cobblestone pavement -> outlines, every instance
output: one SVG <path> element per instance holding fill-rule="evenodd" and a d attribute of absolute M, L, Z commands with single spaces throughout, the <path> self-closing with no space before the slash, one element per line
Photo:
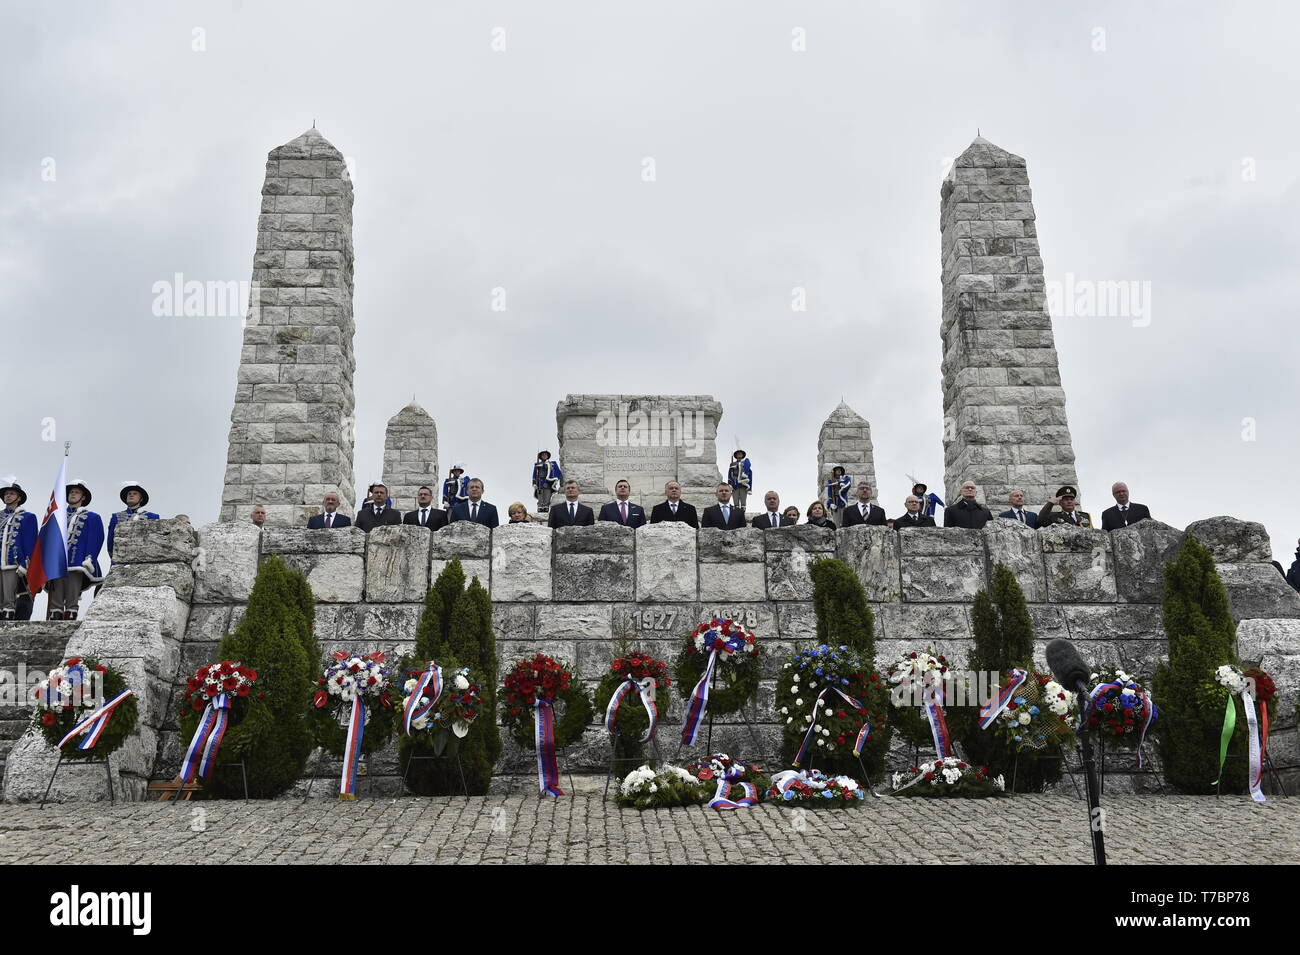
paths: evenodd
<path fill-rule="evenodd" d="M 1091 862 L 1086 809 L 1080 800 L 1056 796 L 1023 796 L 994 800 L 871 799 L 857 810 L 806 812 L 766 805 L 729 813 L 690 808 L 640 812 L 602 803 L 600 795 L 581 794 L 554 802 L 528 796 L 374 799 L 345 803 L 323 799 L 309 801 L 157 803 L 50 805 L 0 805 L 0 863 L 45 862 L 155 864 L 192 863 L 196 856 L 238 863 L 565 863 L 795 862 L 910 863 Z M 1300 862 L 1300 799 L 1277 799 L 1259 807 L 1244 798 L 1114 796 L 1105 800 L 1107 852 L 1112 863 L 1242 863 L 1247 845 L 1271 864 Z"/>

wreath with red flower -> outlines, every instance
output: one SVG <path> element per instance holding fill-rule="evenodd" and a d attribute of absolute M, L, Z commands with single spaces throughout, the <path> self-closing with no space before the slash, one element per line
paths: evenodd
<path fill-rule="evenodd" d="M 35 706 L 32 723 L 41 733 L 50 746 L 57 748 L 60 742 L 77 724 L 127 688 L 124 676 L 113 667 L 103 665 L 95 658 L 71 657 L 52 670 L 46 680 L 38 684 L 35 690 Z M 117 750 L 134 731 L 138 717 L 138 699 L 132 694 L 116 707 L 94 747 L 86 750 L 79 749 L 78 744 L 83 737 L 72 740 L 60 750 L 64 759 L 86 760 L 106 757 Z"/>
<path fill-rule="evenodd" d="M 597 713 L 604 714 L 616 690 L 629 678 L 638 682 L 648 679 L 653 680 L 653 692 L 657 695 L 671 685 L 668 664 L 645 653 L 634 650 L 613 660 L 609 670 L 597 685 L 594 695 L 594 706 Z M 625 698 L 617 713 L 613 743 L 615 759 L 642 759 L 645 747 L 640 741 L 647 728 L 649 718 L 638 693 L 633 692 Z"/>
<path fill-rule="evenodd" d="M 591 699 L 581 682 L 573 673 L 568 665 L 539 652 L 533 657 L 520 660 L 513 664 L 504 679 L 501 707 L 502 722 L 516 742 L 531 752 L 535 746 L 535 704 L 540 699 L 549 700 L 555 708 L 555 746 L 558 751 L 581 739 L 591 721 L 593 712 Z"/>
<path fill-rule="evenodd" d="M 755 633 L 737 621 L 727 618 L 715 618 L 700 625 L 687 636 L 674 664 L 674 678 L 677 682 L 679 697 L 688 700 L 705 672 L 711 652 L 718 650 L 718 659 L 715 669 L 714 685 L 709 689 L 708 712 L 712 717 L 738 712 L 757 697 L 761 675 L 760 651 Z"/>
<path fill-rule="evenodd" d="M 183 737 L 191 736 L 209 701 L 224 692 L 230 701 L 228 727 L 232 728 L 241 722 L 247 713 L 258 676 L 255 670 L 233 661 L 221 661 L 200 667 L 193 677 L 187 678 L 179 712 Z"/>
<path fill-rule="evenodd" d="M 1159 712 L 1142 683 L 1121 669 L 1117 668 L 1089 677 L 1095 686 L 1091 705 L 1088 710 L 1088 728 L 1109 745 L 1121 747 L 1137 747 L 1148 723 L 1148 713 L 1153 722 Z"/>
<path fill-rule="evenodd" d="M 335 652 L 327 662 L 312 699 L 309 716 L 317 743 L 334 757 L 341 758 L 344 753 L 353 699 L 360 697 L 365 703 L 365 720 L 361 754 L 368 755 L 382 748 L 389 742 L 395 730 L 402 705 L 401 692 L 392 684 L 390 671 L 384 665 L 386 658 L 383 652 L 368 654 Z"/>

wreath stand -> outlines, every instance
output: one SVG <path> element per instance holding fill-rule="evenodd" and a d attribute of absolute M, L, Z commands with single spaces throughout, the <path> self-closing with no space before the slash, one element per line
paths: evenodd
<path fill-rule="evenodd" d="M 610 733 L 610 762 L 606 777 L 602 802 L 607 804 L 610 785 L 614 777 L 615 766 L 619 764 L 648 762 L 640 757 L 618 757 L 614 755 L 616 750 L 614 741 L 616 737 Z M 653 757 L 648 761 L 652 763 L 663 763 L 663 758 L 659 747 L 656 733 L 650 742 L 653 753 Z"/>
<path fill-rule="evenodd" d="M 514 795 L 515 785 L 520 775 L 516 774 L 510 776 L 506 794 L 507 798 Z M 574 781 L 571 771 L 563 770 L 561 774 L 568 778 L 570 791 L 567 795 L 571 795 L 577 790 Z M 557 748 L 556 755 L 557 768 L 560 766 L 563 750 Z M 543 798 L 543 793 L 539 790 L 537 797 L 539 800 Z M 535 750 L 533 754 L 535 762 Z"/>
<path fill-rule="evenodd" d="M 155 784 L 150 784 L 149 790 L 163 792 L 160 801 L 191 801 L 193 794 L 202 791 L 200 785 L 196 782 L 183 784 L 178 776 L 170 782 Z M 243 794 L 243 798 L 245 802 L 249 801 L 249 795 L 247 779 L 246 764 L 244 760 L 219 763 L 215 768 L 216 773 L 226 768 L 238 766 L 241 771 Z"/>
<path fill-rule="evenodd" d="M 105 768 L 108 790 L 111 804 L 115 804 L 115 789 L 111 772 L 109 755 L 105 755 L 102 759 L 91 758 L 86 760 L 76 760 L 83 765 L 91 765 L 102 762 Z M 63 753 L 60 748 L 59 757 L 39 806 L 42 810 L 46 803 L 54 781 L 64 759 Z"/>
<path fill-rule="evenodd" d="M 445 753 L 437 755 L 418 756 L 413 754 L 409 755 L 406 761 L 401 778 L 403 786 L 402 795 L 406 795 L 408 788 L 408 780 L 411 764 L 416 761 L 455 760 L 456 767 L 461 781 L 462 793 L 465 797 L 469 796 L 468 788 L 459 754 L 459 747 L 454 755 Z M 412 797 L 418 795 L 411 792 Z"/>
<path fill-rule="evenodd" d="M 1165 792 L 1165 783 L 1152 757 L 1152 744 L 1147 741 L 1143 741 L 1139 749 L 1139 753 L 1148 768 L 1144 768 L 1141 772 L 1154 774 L 1157 786 L 1156 794 Z M 1104 736 L 1098 739 L 1098 755 L 1099 783 L 1100 793 L 1104 795 L 1106 772 L 1106 751 L 1105 740 Z"/>
<path fill-rule="evenodd" d="M 777 760 L 776 754 L 762 753 L 762 744 L 754 727 L 743 706 L 737 711 L 746 726 L 754 752 L 751 761 L 769 761 L 773 763 Z M 712 740 L 714 721 L 713 713 L 709 712 L 706 717 L 707 723 L 705 750 L 706 756 L 712 754 Z M 674 755 L 674 761 L 680 760 L 682 750 L 685 746 L 684 741 L 679 743 Z M 716 667 L 709 683 L 711 690 L 716 688 L 717 672 Z"/>
<path fill-rule="evenodd" d="M 1062 767 L 1069 776 L 1076 794 L 1080 799 L 1085 798 L 1079 786 L 1078 780 L 1060 741 L 1055 739 L 1055 753 L 1048 753 L 1034 757 L 1038 759 L 1058 759 L 1061 763 Z M 1011 784 L 1008 791 L 1014 794 L 1016 790 L 1016 782 L 1018 775 L 1018 766 L 1021 752 L 1017 749 L 1013 762 L 1013 774 Z"/>
<path fill-rule="evenodd" d="M 1263 792 L 1263 784 L 1266 779 L 1272 779 L 1274 791 L 1274 796 L 1286 796 L 1286 790 L 1279 773 L 1266 749 L 1263 754 L 1263 771 L 1261 781 L 1261 792 Z M 1222 773 L 1215 784 L 1215 799 L 1221 798 Z M 1236 759 L 1248 759 L 1248 754 L 1230 753 L 1226 755 L 1225 760 Z"/>
<path fill-rule="evenodd" d="M 368 770 L 369 764 L 369 755 L 361 755 L 358 760 L 358 775 L 363 775 L 366 780 L 366 796 L 371 797 L 373 788 L 373 778 Z M 326 755 L 322 747 L 322 755 L 317 759 L 312 773 L 309 777 L 309 784 L 303 799 L 304 805 L 310 797 L 315 779 L 322 763 L 326 761 Z M 328 761 L 342 763 L 342 757 L 335 757 L 330 756 Z M 361 771 L 363 766 L 365 771 Z"/>

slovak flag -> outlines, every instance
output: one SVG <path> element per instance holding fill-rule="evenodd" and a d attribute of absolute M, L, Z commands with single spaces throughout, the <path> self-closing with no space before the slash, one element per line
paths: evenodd
<path fill-rule="evenodd" d="M 66 489 L 67 455 L 62 458 L 61 465 L 28 567 L 27 578 L 29 591 L 33 597 L 42 589 L 47 581 L 66 577 L 68 573 L 67 554 L 67 515 Z"/>

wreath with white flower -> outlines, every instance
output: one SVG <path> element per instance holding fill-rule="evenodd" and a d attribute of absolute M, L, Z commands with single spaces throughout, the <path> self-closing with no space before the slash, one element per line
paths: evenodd
<path fill-rule="evenodd" d="M 590 695 L 567 663 L 539 653 L 515 662 L 503 680 L 501 706 L 501 721 L 515 741 L 531 753 L 536 750 L 535 715 L 537 700 L 546 700 L 557 708 L 554 730 L 554 748 L 560 750 L 581 739 L 590 724 L 593 713 Z"/>
<path fill-rule="evenodd" d="M 335 652 L 327 663 L 313 696 L 310 716 L 317 743 L 335 757 L 343 757 L 347 736 L 347 728 L 354 700 L 361 699 L 365 705 L 365 720 L 361 753 L 367 755 L 377 751 L 387 744 L 394 732 L 401 705 L 401 697 L 391 680 L 390 672 L 384 665 L 386 658 L 382 651 L 370 654 Z"/>
<path fill-rule="evenodd" d="M 796 751 L 812 725 L 815 741 L 809 758 L 820 759 L 851 756 L 863 724 L 870 725 L 870 734 L 878 736 L 885 726 L 888 704 L 886 690 L 879 674 L 850 647 L 821 644 L 801 650 L 780 670 L 774 704 L 778 722 L 785 726 L 786 750 Z M 862 705 L 855 708 L 845 696 Z"/>
<path fill-rule="evenodd" d="M 954 757 L 927 762 L 903 772 L 896 772 L 891 776 L 892 795 L 937 798 L 947 797 L 970 798 L 981 798 L 1005 794 L 1005 782 L 1003 776 L 992 778 L 987 767 L 977 767 Z"/>
<path fill-rule="evenodd" d="M 890 694 L 891 707 L 889 720 L 894 729 L 913 747 L 923 747 L 933 745 L 933 732 L 920 702 L 932 687 L 939 705 L 946 705 L 949 701 L 947 695 L 957 688 L 953 684 L 954 676 L 944 655 L 933 653 L 931 647 L 923 651 L 908 651 L 903 653 L 890 665 L 886 677 Z M 961 686 L 969 686 L 963 678 Z"/>
<path fill-rule="evenodd" d="M 827 776 L 815 768 L 803 771 L 787 770 L 774 775 L 766 799 L 786 807 L 827 809 L 859 806 L 867 794 L 858 781 L 848 776 Z"/>
<path fill-rule="evenodd" d="M 717 651 L 715 682 L 708 695 L 708 712 L 713 715 L 723 715 L 738 712 L 756 697 L 761 676 L 760 652 L 755 633 L 744 625 L 730 618 L 715 618 L 700 625 L 688 635 L 675 661 L 674 676 L 682 699 L 689 700 L 706 670 L 711 653 Z"/>
<path fill-rule="evenodd" d="M 50 746 L 57 748 L 61 740 L 80 722 L 128 688 L 121 672 L 92 658 L 72 657 L 50 671 L 46 680 L 39 683 L 35 690 L 35 706 L 32 722 Z M 138 709 L 137 698 L 132 694 L 116 706 L 93 747 L 85 750 L 78 748 L 81 737 L 70 741 L 60 750 L 64 759 L 93 759 L 105 757 L 116 751 L 132 733 L 137 723 Z"/>
<path fill-rule="evenodd" d="M 709 788 L 680 766 L 664 765 L 657 768 L 643 765 L 631 772 L 620 782 L 616 799 L 618 805 L 639 810 L 698 805 L 707 798 Z"/>
<path fill-rule="evenodd" d="M 1041 751 L 1054 742 L 1062 746 L 1074 738 L 1077 715 L 1077 694 L 1066 689 L 1049 676 L 1031 672 L 998 716 L 992 728 L 1017 751 Z M 1012 676 L 1002 686 L 1009 686 Z"/>
<path fill-rule="evenodd" d="M 771 786 L 771 779 L 757 764 L 749 763 L 734 759 L 726 753 L 718 753 L 705 758 L 688 763 L 685 770 L 694 778 L 707 787 L 717 787 L 721 780 L 733 785 L 748 783 L 754 786 L 761 800 Z"/>
<path fill-rule="evenodd" d="M 1131 748 L 1138 745 L 1149 723 L 1155 719 L 1158 712 L 1145 687 L 1131 675 L 1119 667 L 1090 675 L 1090 681 L 1094 686 L 1087 721 L 1088 729 L 1110 745 Z"/>
<path fill-rule="evenodd" d="M 459 667 L 454 658 L 446 657 L 442 663 L 442 689 L 431 709 L 411 719 L 412 739 L 437 755 L 441 755 L 452 741 L 464 738 L 482 711 L 483 697 L 481 680 L 467 667 Z M 425 671 L 411 658 L 403 658 L 400 664 L 406 678 L 403 684 L 400 707 L 403 714 Z M 427 684 L 416 706 L 429 706 L 431 691 Z M 404 717 L 399 716 L 399 725 L 404 726 Z"/>

